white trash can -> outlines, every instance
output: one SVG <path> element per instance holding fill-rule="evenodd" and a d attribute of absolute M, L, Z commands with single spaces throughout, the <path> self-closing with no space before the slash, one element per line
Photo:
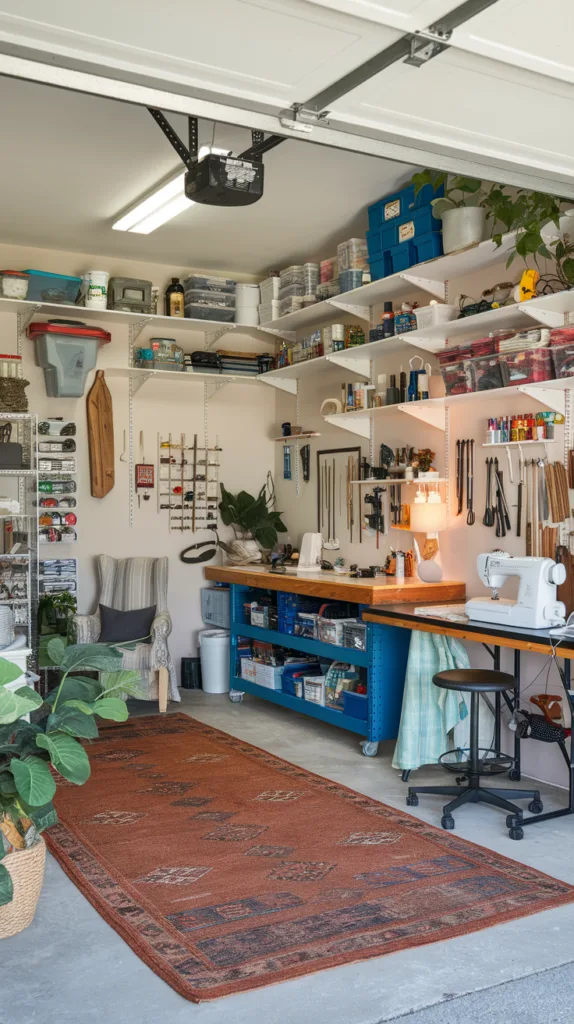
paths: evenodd
<path fill-rule="evenodd" d="M 199 641 L 203 691 L 212 694 L 225 693 L 229 691 L 229 682 L 230 670 L 229 666 L 230 648 L 230 631 L 219 629 L 207 629 L 199 632 Z"/>

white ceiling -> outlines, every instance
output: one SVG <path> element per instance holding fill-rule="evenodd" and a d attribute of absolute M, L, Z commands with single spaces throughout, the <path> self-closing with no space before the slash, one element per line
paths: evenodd
<path fill-rule="evenodd" d="M 412 168 L 379 159 L 288 140 L 265 156 L 265 194 L 257 204 L 235 210 L 196 206 L 147 236 L 111 230 L 118 213 L 179 165 L 177 156 L 146 109 L 16 80 L 0 78 L 0 133 L 3 154 L 0 162 L 1 238 L 5 242 L 205 268 L 224 268 L 245 273 L 258 273 L 305 259 L 322 258 L 333 253 L 337 241 L 363 233 L 367 227 L 366 205 L 409 179 Z M 240 150 L 250 145 L 250 133 L 221 125 L 216 130 L 215 145 Z M 186 119 L 172 115 L 170 119 L 184 140 L 188 139 Z M 212 123 L 200 125 L 200 144 L 212 141 Z"/>

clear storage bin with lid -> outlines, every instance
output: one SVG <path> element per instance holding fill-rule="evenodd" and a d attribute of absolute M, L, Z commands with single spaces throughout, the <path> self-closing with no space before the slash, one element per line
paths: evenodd
<path fill-rule="evenodd" d="M 191 303 L 186 303 L 184 308 L 185 318 L 204 320 L 209 320 L 221 322 L 233 322 L 235 314 L 235 307 L 214 306 L 202 305 Z"/>
<path fill-rule="evenodd" d="M 221 277 L 208 277 L 201 275 L 191 275 L 182 282 L 185 291 L 198 289 L 206 291 L 227 292 L 235 292 L 236 288 L 236 280 L 228 279 Z"/>
<path fill-rule="evenodd" d="M 5 298 L 25 300 L 27 296 L 29 284 L 29 274 L 20 271 L 4 270 L 0 272 L 0 295 Z"/>
<path fill-rule="evenodd" d="M 195 289 L 186 290 L 184 294 L 184 301 L 186 306 L 189 304 L 228 308 L 235 309 L 235 293 Z"/>
<path fill-rule="evenodd" d="M 280 271 L 280 290 L 293 284 L 304 285 L 304 269 L 302 265 L 293 265 Z"/>
<path fill-rule="evenodd" d="M 293 283 L 285 287 L 282 286 L 279 293 L 280 300 L 283 300 L 293 296 L 302 296 L 306 294 L 304 283 L 298 284 Z"/>

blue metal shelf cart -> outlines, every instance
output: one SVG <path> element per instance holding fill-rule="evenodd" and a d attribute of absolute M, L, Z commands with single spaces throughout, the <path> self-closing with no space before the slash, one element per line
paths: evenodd
<path fill-rule="evenodd" d="M 358 734 L 365 738 L 361 744 L 365 756 L 376 756 L 379 741 L 396 738 L 398 732 L 410 635 L 406 630 L 385 625 L 367 624 L 367 651 L 359 651 L 273 630 L 249 625 L 244 622 L 244 602 L 251 587 L 230 583 L 230 698 L 240 702 L 246 692 L 284 707 Z M 289 649 L 351 664 L 367 669 L 368 716 L 366 721 L 256 683 L 237 676 L 237 643 L 241 637 L 277 644 Z"/>

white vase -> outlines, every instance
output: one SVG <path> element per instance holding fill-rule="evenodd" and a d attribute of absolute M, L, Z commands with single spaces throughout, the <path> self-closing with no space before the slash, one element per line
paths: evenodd
<path fill-rule="evenodd" d="M 486 212 L 484 208 L 480 207 L 461 207 L 445 210 L 442 214 L 442 228 L 443 250 L 445 254 L 465 249 L 482 241 L 485 233 L 485 226 Z"/>
<path fill-rule="evenodd" d="M 262 560 L 262 552 L 255 540 L 248 538 L 244 538 L 231 541 L 228 546 L 231 552 L 228 555 L 228 561 L 232 564 L 247 564 L 260 563 Z"/>

